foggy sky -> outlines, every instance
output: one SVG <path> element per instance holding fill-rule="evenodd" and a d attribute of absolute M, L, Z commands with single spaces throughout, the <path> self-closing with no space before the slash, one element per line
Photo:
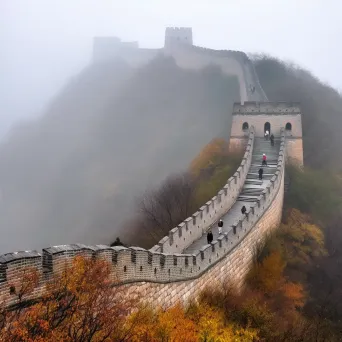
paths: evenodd
<path fill-rule="evenodd" d="M 216 49 L 231 49 L 249 52 L 265 52 L 286 60 L 291 60 L 310 70 L 321 79 L 342 90 L 342 82 L 340 62 L 342 54 L 339 42 L 342 32 L 342 24 L 340 18 L 342 11 L 342 0 L 234 0 L 188 1 L 138 0 L 0 0 L 0 138 L 10 125 L 20 118 L 31 117 L 38 114 L 43 107 L 66 82 L 70 77 L 78 72 L 90 61 L 93 35 L 118 36 L 124 40 L 138 40 L 141 47 L 159 47 L 163 46 L 165 26 L 192 26 L 195 44 Z"/>

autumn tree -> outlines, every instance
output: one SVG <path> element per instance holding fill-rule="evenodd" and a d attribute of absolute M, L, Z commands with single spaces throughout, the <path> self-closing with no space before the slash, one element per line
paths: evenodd
<path fill-rule="evenodd" d="M 46 286 L 46 291 L 39 302 L 30 306 L 20 305 L 15 310 L 4 312 L 1 332 L 2 340 L 10 342 L 18 341 L 29 342 L 34 341 L 45 342 L 49 341 L 78 342 L 92 341 L 96 342 L 109 341 L 129 341 L 136 321 L 131 321 L 127 324 L 126 318 L 130 313 L 136 302 L 135 296 L 128 297 L 126 290 L 122 287 L 113 287 L 110 278 L 111 266 L 107 261 L 100 259 L 95 260 L 78 256 L 73 261 L 72 266 L 65 269 L 61 274 L 53 276 Z M 30 290 L 25 293 L 26 297 L 35 287 L 31 286 Z"/>
<path fill-rule="evenodd" d="M 276 291 L 282 284 L 284 280 L 283 277 L 283 271 L 285 266 L 285 262 L 279 252 L 274 252 L 263 260 L 261 264 L 256 264 L 252 269 L 248 277 L 249 281 L 252 285 L 265 292 L 270 293 Z"/>
<path fill-rule="evenodd" d="M 183 307 L 179 304 L 166 310 L 160 308 L 155 310 L 146 307 L 135 313 L 132 316 L 135 321 L 139 321 L 140 323 L 135 325 L 133 336 L 131 342 L 181 342 L 185 341 L 190 342 L 198 342 L 196 324 L 187 316 Z M 135 318 L 138 314 L 139 319 Z"/>
<path fill-rule="evenodd" d="M 157 241 L 168 234 L 169 230 L 176 226 L 189 216 L 192 215 L 195 210 L 193 198 L 195 187 L 195 182 L 192 176 L 186 172 L 182 174 L 176 174 L 169 177 L 162 183 L 160 187 L 152 190 L 146 191 L 140 199 L 138 204 L 140 215 L 140 221 L 147 232 L 149 234 Z"/>

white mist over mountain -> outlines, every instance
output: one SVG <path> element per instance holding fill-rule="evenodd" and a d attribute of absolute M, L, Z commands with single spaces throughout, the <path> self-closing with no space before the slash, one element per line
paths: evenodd
<path fill-rule="evenodd" d="M 342 2 L 338 0 L 323 1 L 295 0 L 276 2 L 269 0 L 244 0 L 236 2 L 219 1 L 184 1 L 130 0 L 123 1 L 63 0 L 52 2 L 44 0 L 1 0 L 0 5 L 0 42 L 1 46 L 0 63 L 0 136 L 4 134 L 12 124 L 22 118 L 28 118 L 38 115 L 51 98 L 66 84 L 69 78 L 76 74 L 90 62 L 92 47 L 92 38 L 99 35 L 110 36 L 116 35 L 125 40 L 138 40 L 141 46 L 150 47 L 162 47 L 165 26 L 190 26 L 194 29 L 194 44 L 217 49 L 232 49 L 250 52 L 265 52 L 286 60 L 292 60 L 310 70 L 320 78 L 337 88 L 342 89 L 342 81 L 339 72 L 342 55 L 338 42 L 342 34 L 342 27 L 339 16 L 342 11 Z"/>

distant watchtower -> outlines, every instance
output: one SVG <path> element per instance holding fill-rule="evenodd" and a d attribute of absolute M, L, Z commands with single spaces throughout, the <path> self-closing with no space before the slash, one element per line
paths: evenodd
<path fill-rule="evenodd" d="M 181 44 L 186 45 L 193 45 L 192 28 L 184 27 L 167 27 L 165 31 L 165 42 L 164 47 L 167 47 L 166 48 Z"/>
<path fill-rule="evenodd" d="M 239 103 L 235 103 L 233 109 L 232 123 L 230 141 L 230 150 L 238 149 L 244 146 L 246 139 L 249 133 L 249 128 L 254 125 L 255 133 L 255 137 L 260 138 L 264 137 L 264 134 L 267 129 L 276 138 L 280 136 L 280 129 L 285 127 L 286 135 L 286 151 L 287 159 L 302 166 L 303 162 L 302 125 L 300 103 L 274 102 L 245 102 L 243 105 Z"/>

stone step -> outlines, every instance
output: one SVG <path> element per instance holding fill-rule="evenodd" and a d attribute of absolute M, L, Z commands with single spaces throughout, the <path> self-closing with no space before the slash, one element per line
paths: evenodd
<path fill-rule="evenodd" d="M 276 171 L 276 166 L 272 167 L 268 166 L 264 166 L 262 167 L 264 171 L 264 172 L 271 173 Z M 261 167 L 261 165 L 258 165 L 250 167 L 249 172 L 258 172 Z"/>
<path fill-rule="evenodd" d="M 262 181 L 258 179 L 247 179 L 246 178 L 245 185 L 260 185 L 260 186 L 262 185 Z"/>
<path fill-rule="evenodd" d="M 256 202 L 256 199 L 258 198 L 253 198 L 255 197 L 251 198 L 241 197 L 242 198 L 238 197 L 237 200 L 237 201 L 248 202 Z"/>
<path fill-rule="evenodd" d="M 277 165 L 276 163 L 267 163 L 267 166 L 264 166 L 264 170 L 268 168 L 270 169 L 274 169 L 278 166 Z M 253 163 L 252 161 L 251 168 L 255 167 L 254 168 L 260 167 L 260 163 Z"/>
<path fill-rule="evenodd" d="M 250 175 L 252 176 L 248 176 L 247 179 L 248 181 L 253 180 L 259 180 L 259 176 L 257 175 Z M 265 180 L 269 180 L 274 176 L 272 175 L 266 175 L 268 176 L 263 175 L 263 179 L 259 181 Z"/>
<path fill-rule="evenodd" d="M 254 166 L 262 166 L 262 161 L 260 160 L 258 164 L 257 161 L 254 160 L 254 162 L 256 165 Z M 271 162 L 272 164 L 270 165 L 274 166 L 272 165 L 276 166 L 278 164 L 274 161 Z M 266 167 L 269 166 L 270 162 L 269 162 L 267 161 L 266 160 L 267 164 L 266 166 L 265 164 Z"/>
<path fill-rule="evenodd" d="M 259 173 L 257 172 L 253 173 L 255 172 L 248 172 L 247 177 L 248 179 L 248 176 L 255 176 L 259 177 Z M 263 176 L 264 177 L 269 177 L 267 176 L 272 177 L 275 173 L 276 172 L 272 173 L 265 173 L 264 171 Z"/>
<path fill-rule="evenodd" d="M 251 193 L 262 192 L 263 190 L 264 189 L 259 187 L 257 188 L 243 188 L 242 192 L 240 192 L 245 194 L 247 193 Z"/>
<path fill-rule="evenodd" d="M 264 167 L 276 168 L 277 166 L 277 161 L 272 161 L 274 162 L 267 161 L 267 165 Z M 258 160 L 252 160 L 252 164 L 251 165 L 255 166 L 253 167 L 260 166 L 262 163 L 262 161 Z"/>
<path fill-rule="evenodd" d="M 255 198 L 255 199 L 259 197 L 259 195 L 240 195 L 237 197 L 242 198 Z"/>
<path fill-rule="evenodd" d="M 278 154 L 272 154 L 265 152 L 261 151 L 260 153 L 255 153 L 253 152 L 252 156 L 252 160 L 253 158 L 257 159 L 261 158 L 262 159 L 264 152 L 266 155 L 267 159 L 272 159 L 277 160 L 278 158 Z"/>
<path fill-rule="evenodd" d="M 278 159 L 278 155 L 270 155 L 266 153 L 267 161 L 277 161 Z M 262 160 L 263 155 L 262 153 L 260 154 L 255 154 L 253 153 L 252 157 L 252 161 L 254 159 L 258 160 Z"/>
<path fill-rule="evenodd" d="M 263 192 L 260 192 L 256 193 L 252 193 L 248 194 L 250 193 L 244 194 L 246 193 L 242 193 L 237 197 L 241 198 L 246 197 L 246 198 L 255 197 L 255 198 L 259 197 L 262 193 Z"/>
<path fill-rule="evenodd" d="M 249 198 L 253 197 L 258 198 L 262 193 L 263 192 L 258 192 L 256 193 L 242 193 L 237 197 L 242 198 Z"/>

